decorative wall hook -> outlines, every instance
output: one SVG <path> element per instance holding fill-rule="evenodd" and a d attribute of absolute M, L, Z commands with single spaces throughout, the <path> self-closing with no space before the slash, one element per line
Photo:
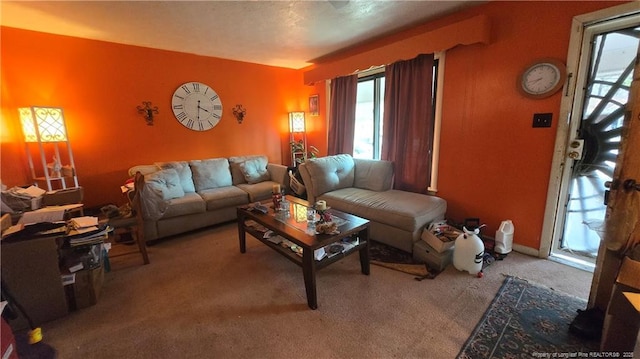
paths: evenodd
<path fill-rule="evenodd" d="M 153 124 L 153 120 L 154 114 L 159 114 L 158 109 L 158 107 L 156 106 L 151 107 L 152 104 L 151 101 L 142 101 L 143 107 L 139 106 L 136 107 L 138 111 L 138 113 L 143 115 L 147 123 L 147 125 L 152 126 Z"/>
<path fill-rule="evenodd" d="M 244 117 L 246 114 L 246 109 L 243 108 L 241 104 L 237 104 L 233 110 L 233 114 L 236 118 L 239 124 L 241 124 L 243 121 Z"/>

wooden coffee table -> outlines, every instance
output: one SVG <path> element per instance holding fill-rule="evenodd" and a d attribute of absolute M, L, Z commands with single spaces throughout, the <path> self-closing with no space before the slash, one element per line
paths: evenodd
<path fill-rule="evenodd" d="M 328 210 L 339 225 L 337 234 L 317 234 L 311 229 L 307 229 L 306 218 L 306 210 L 309 202 L 290 196 L 285 196 L 291 204 L 289 217 L 285 218 L 274 212 L 272 206 L 265 202 L 269 209 L 268 213 L 263 213 L 252 209 L 251 205 L 242 206 L 237 208 L 237 218 L 240 250 L 241 254 L 246 252 L 246 233 L 248 233 L 292 262 L 302 267 L 308 305 L 312 309 L 317 309 L 316 271 L 328 266 L 351 254 L 358 252 L 360 258 L 361 272 L 366 275 L 370 274 L 369 251 L 369 221 L 365 219 L 333 209 Z M 330 257 L 326 256 L 320 260 L 314 259 L 314 251 L 338 242 L 348 238 L 358 240 L 356 245 Z M 298 246 L 302 251 L 302 256 L 283 245 L 273 243 L 264 237 L 264 232 L 257 228 L 254 223 L 271 231 Z"/>

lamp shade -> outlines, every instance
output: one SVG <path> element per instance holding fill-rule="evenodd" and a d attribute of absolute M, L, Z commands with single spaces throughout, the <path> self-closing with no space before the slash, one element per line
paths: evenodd
<path fill-rule="evenodd" d="M 67 141 L 67 136 L 65 123 L 62 108 L 44 107 L 32 107 L 20 108 L 19 113 L 23 131 L 25 138 L 25 142 L 54 142 Z"/>
<path fill-rule="evenodd" d="M 305 132 L 305 113 L 303 112 L 290 112 L 289 115 L 289 126 L 290 132 L 294 133 L 297 132 Z"/>

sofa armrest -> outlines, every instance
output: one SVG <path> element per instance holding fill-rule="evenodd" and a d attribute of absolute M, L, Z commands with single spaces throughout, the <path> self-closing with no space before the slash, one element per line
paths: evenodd
<path fill-rule="evenodd" d="M 298 165 L 298 171 L 303 181 L 306 190 L 307 196 L 307 201 L 310 203 L 315 203 L 315 194 L 314 196 L 315 191 L 313 187 L 313 184 L 311 180 L 311 176 L 307 167 L 306 163 L 302 163 Z"/>
<path fill-rule="evenodd" d="M 128 171 L 128 175 L 131 177 L 135 177 L 135 176 L 137 172 L 141 172 L 142 175 L 145 175 L 159 171 L 160 169 L 157 165 L 153 164 L 155 165 L 138 165 L 131 167 Z"/>
<path fill-rule="evenodd" d="M 365 159 L 354 159 L 355 167 L 355 174 L 354 187 L 364 189 L 375 191 L 386 191 L 392 189 L 394 174 L 394 164 L 390 161 Z"/>
<path fill-rule="evenodd" d="M 271 163 L 267 163 L 267 170 L 269 173 L 271 180 L 275 182 L 280 183 L 283 188 L 288 188 L 288 174 L 287 167 L 283 165 L 279 164 Z"/>

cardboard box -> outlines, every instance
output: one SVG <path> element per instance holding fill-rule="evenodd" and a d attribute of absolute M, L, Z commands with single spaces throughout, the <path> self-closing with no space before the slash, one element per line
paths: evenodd
<path fill-rule="evenodd" d="M 69 313 L 64 289 L 60 280 L 58 246 L 55 239 L 48 237 L 42 237 L 12 242 L 2 241 L 0 252 L 0 260 L 2 268 L 2 281 L 16 301 L 20 303 L 35 325 L 39 326 L 49 321 L 63 317 Z M 7 321 L 12 329 L 16 332 L 29 328 L 29 323 L 19 310 L 18 319 Z"/>
<path fill-rule="evenodd" d="M 429 229 L 424 229 L 422 234 L 420 238 L 436 251 L 439 253 L 442 253 L 453 248 L 456 239 L 462 232 L 453 227 L 449 226 L 434 228 L 430 227 Z"/>
<path fill-rule="evenodd" d="M 70 306 L 72 310 L 82 309 L 96 304 L 99 298 L 104 278 L 104 268 L 101 264 L 99 267 L 91 269 L 81 270 L 75 273 L 75 282 L 67 286 L 69 289 L 67 292 Z"/>
<path fill-rule="evenodd" d="M 444 270 L 452 261 L 453 253 L 453 249 L 449 249 L 442 252 L 438 252 L 433 248 L 426 243 L 427 242 L 419 241 L 414 243 L 413 250 L 413 256 L 414 260 L 428 264 L 430 268 L 435 270 L 440 271 Z"/>
<path fill-rule="evenodd" d="M 635 345 L 640 329 L 640 310 L 633 304 L 637 304 L 634 294 L 640 293 L 640 262 L 625 256 L 623 261 L 615 283 L 605 318 L 601 348 L 602 351 L 628 352 L 633 353 Z"/>

